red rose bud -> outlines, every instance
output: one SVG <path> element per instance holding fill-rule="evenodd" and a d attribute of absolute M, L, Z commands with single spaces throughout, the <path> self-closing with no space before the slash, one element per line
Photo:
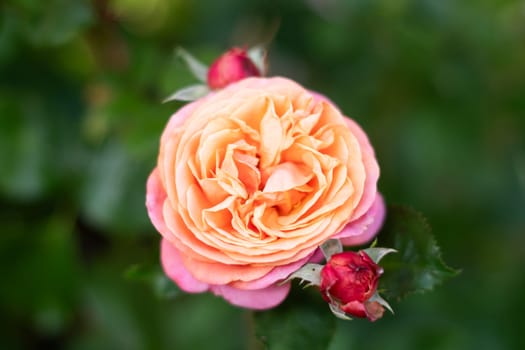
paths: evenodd
<path fill-rule="evenodd" d="M 321 271 L 321 281 L 320 290 L 324 299 L 340 310 L 347 314 L 362 318 L 367 317 L 369 320 L 374 321 L 382 317 L 384 310 L 383 306 L 376 301 L 368 301 L 376 292 L 379 277 L 383 273 L 383 269 L 378 265 L 363 251 L 355 252 L 348 251 L 332 255 L 327 263 Z"/>
<path fill-rule="evenodd" d="M 207 80 L 208 84 L 211 89 L 220 89 L 232 83 L 251 76 L 260 76 L 261 74 L 256 66 L 247 54 L 245 50 L 238 48 L 232 48 L 213 62 L 208 71 Z"/>

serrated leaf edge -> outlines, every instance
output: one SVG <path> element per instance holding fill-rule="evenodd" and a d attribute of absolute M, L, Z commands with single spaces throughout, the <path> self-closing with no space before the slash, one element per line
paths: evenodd
<path fill-rule="evenodd" d="M 424 226 L 428 233 L 430 237 L 430 241 L 436 249 L 435 256 L 444 269 L 450 274 L 447 278 L 452 278 L 457 276 L 463 271 L 460 269 L 455 269 L 447 265 L 444 261 L 442 257 L 442 253 L 441 248 L 438 243 L 433 233 L 432 227 L 429 223 L 427 218 L 420 212 L 412 207 L 408 205 L 400 204 L 390 204 L 388 208 L 395 208 L 403 211 L 404 216 L 406 212 L 410 212 L 411 214 L 415 214 Z M 402 300 L 408 296 L 418 294 L 424 294 L 433 291 L 435 287 L 442 285 L 446 279 L 442 279 L 436 282 L 431 288 L 425 289 L 417 289 L 406 292 L 400 295 L 395 298 L 398 302 Z M 392 209 L 386 209 L 389 211 Z"/>

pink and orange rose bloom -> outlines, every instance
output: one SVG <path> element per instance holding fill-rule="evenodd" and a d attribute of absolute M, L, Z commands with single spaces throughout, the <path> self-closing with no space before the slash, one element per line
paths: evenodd
<path fill-rule="evenodd" d="M 251 77 L 233 83 L 183 107 L 172 116 L 161 137 L 157 164 L 147 182 L 147 209 L 152 222 L 162 236 L 161 259 L 165 272 L 184 291 L 195 293 L 210 291 L 241 307 L 259 309 L 272 308 L 284 300 L 290 290 L 290 283 L 281 282 L 307 262 L 320 261 L 319 245 L 331 238 L 340 239 L 344 245 L 359 245 L 371 240 L 380 228 L 385 212 L 383 200 L 377 190 L 379 170 L 372 146 L 362 129 L 352 120 L 344 116 L 334 104 L 321 95 L 307 90 L 293 81 L 281 77 L 269 78 Z M 336 289 L 335 285 L 330 288 L 332 294 Z"/>

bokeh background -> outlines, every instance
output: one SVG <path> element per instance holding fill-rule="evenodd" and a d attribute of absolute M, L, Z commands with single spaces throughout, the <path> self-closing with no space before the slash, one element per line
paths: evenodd
<path fill-rule="evenodd" d="M 248 314 L 211 295 L 184 295 L 162 278 L 157 262 L 159 237 L 150 224 L 144 207 L 145 181 L 155 162 L 160 131 L 180 103 L 160 104 L 161 100 L 178 88 L 195 82 L 173 52 L 181 45 L 207 63 L 233 45 L 270 44 L 270 75 L 285 75 L 327 95 L 364 127 L 374 144 L 382 172 L 380 188 L 389 202 L 408 204 L 427 215 L 447 262 L 463 272 L 430 294 L 411 296 L 394 306 L 396 312 L 371 325 L 368 321 L 339 322 L 331 349 L 524 349 L 525 233 L 525 2 L 518 0 L 309 0 L 278 1 L 260 0 L 185 1 L 181 0 L 2 0 L 0 10 L 0 349 L 257 349 Z"/>

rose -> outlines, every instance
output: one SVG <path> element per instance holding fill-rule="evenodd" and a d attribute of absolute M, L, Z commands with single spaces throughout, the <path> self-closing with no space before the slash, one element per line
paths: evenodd
<path fill-rule="evenodd" d="M 263 309 L 274 307 L 286 297 L 291 284 L 280 282 L 307 262 L 319 259 L 319 245 L 330 238 L 340 238 L 344 244 L 363 244 L 375 235 L 384 218 L 384 204 L 376 188 L 379 170 L 373 151 L 366 136 L 356 123 L 344 117 L 330 101 L 318 94 L 309 92 L 293 81 L 282 78 L 247 78 L 185 106 L 173 115 L 161 136 L 157 165 L 148 179 L 146 204 L 151 221 L 163 237 L 161 248 L 161 261 L 166 274 L 188 293 L 210 291 L 236 305 L 248 308 Z"/>
<path fill-rule="evenodd" d="M 366 317 L 372 321 L 382 317 L 384 309 L 379 302 L 368 300 L 375 294 L 377 287 L 379 278 L 384 270 L 378 265 L 363 251 L 355 252 L 347 251 L 332 255 L 325 266 L 321 269 L 321 279 L 320 290 L 323 298 L 345 313 L 358 317 Z"/>
<path fill-rule="evenodd" d="M 250 59 L 245 50 L 238 48 L 232 48 L 217 59 L 212 63 L 208 71 L 207 79 L 208 85 L 211 89 L 220 89 L 232 83 L 251 76 L 260 76 L 261 73 L 251 59 Z"/>

